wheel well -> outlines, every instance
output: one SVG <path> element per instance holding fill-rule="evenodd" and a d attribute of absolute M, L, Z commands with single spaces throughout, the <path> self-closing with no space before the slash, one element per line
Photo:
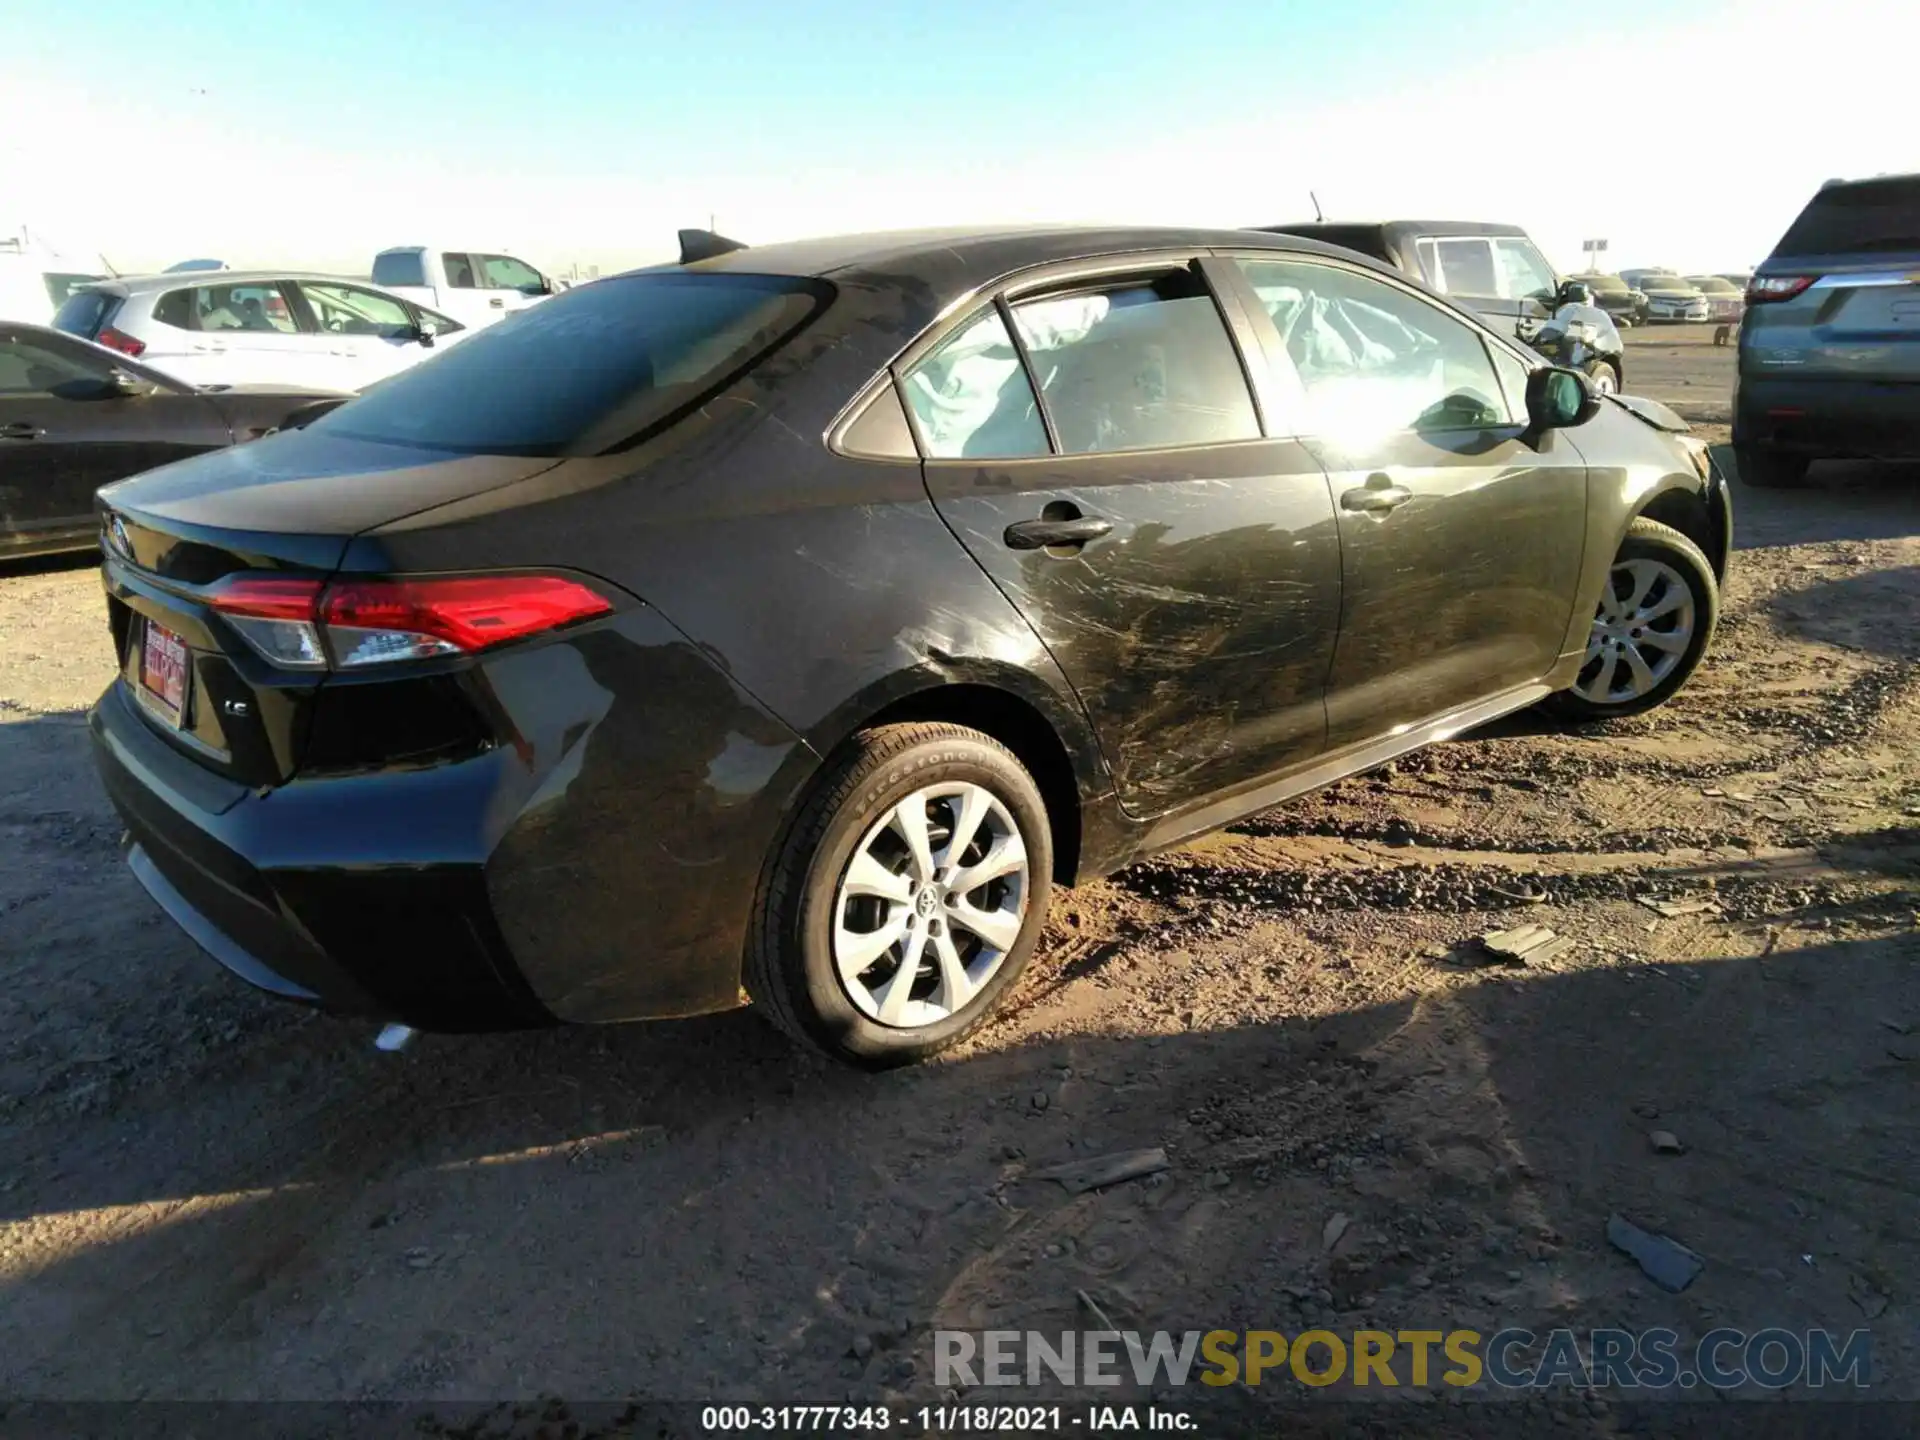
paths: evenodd
<path fill-rule="evenodd" d="M 1664 524 L 1680 532 L 1693 542 L 1717 569 L 1719 565 L 1719 548 L 1705 502 L 1698 494 L 1686 490 L 1674 489 L 1660 494 L 1640 512 L 1639 516 Z"/>
<path fill-rule="evenodd" d="M 1051 725 L 1036 708 L 1011 693 L 983 685 L 955 683 L 911 694 L 868 719 L 861 728 L 906 721 L 941 721 L 980 730 L 1009 748 L 1033 777 L 1048 810 L 1053 852 L 1053 872 L 1056 883 L 1072 885 L 1078 870 L 1081 841 L 1081 813 L 1079 789 L 1069 753 Z"/>

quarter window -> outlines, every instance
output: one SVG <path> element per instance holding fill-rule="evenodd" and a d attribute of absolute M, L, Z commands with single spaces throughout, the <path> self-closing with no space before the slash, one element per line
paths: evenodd
<path fill-rule="evenodd" d="M 907 375 L 903 388 L 928 456 L 935 459 L 1024 457 L 1049 454 L 1048 439 L 1029 380 L 998 310 L 989 308 L 956 331 Z"/>
<path fill-rule="evenodd" d="M 321 331 L 333 334 L 388 337 L 412 332 L 412 321 L 404 305 L 389 296 L 351 286 L 303 281 L 302 287 Z"/>
<path fill-rule="evenodd" d="M 1062 452 L 1071 454 L 1196 446 L 1259 438 L 1259 424 L 1244 372 L 1214 300 L 1196 271 L 1185 269 L 1149 281 L 1032 300 L 1013 307 L 1014 322 L 1029 356 Z"/>
<path fill-rule="evenodd" d="M 1514 422 L 1480 333 L 1452 315 L 1406 291 L 1369 276 L 1331 266 L 1304 262 L 1243 260 L 1238 262 L 1275 326 L 1303 386 L 1315 432 L 1337 440 L 1360 441 L 1403 430 L 1439 431 L 1503 426 Z"/>

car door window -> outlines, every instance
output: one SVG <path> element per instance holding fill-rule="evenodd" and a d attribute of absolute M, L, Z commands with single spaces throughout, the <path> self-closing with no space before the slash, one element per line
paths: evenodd
<path fill-rule="evenodd" d="M 1432 242 L 1440 275 L 1439 289 L 1450 295 L 1492 297 L 1500 295 L 1491 247 L 1485 238 L 1475 237 L 1438 238 Z"/>
<path fill-rule="evenodd" d="M 1242 260 L 1238 263 L 1273 323 L 1303 387 L 1314 432 L 1338 439 L 1363 440 L 1406 430 L 1430 431 L 1503 426 L 1514 422 L 1481 333 L 1432 303 L 1375 277 L 1329 265 L 1292 261 Z"/>
<path fill-rule="evenodd" d="M 105 363 L 94 364 L 29 340 L 9 336 L 0 338 L 0 395 L 59 395 L 65 390 L 76 388 L 90 392 L 105 378 L 110 367 Z"/>
<path fill-rule="evenodd" d="M 906 375 L 903 388 L 926 454 L 931 458 L 1012 458 L 1049 454 L 1049 442 L 1028 377 L 998 309 L 991 307 L 963 325 Z"/>
<path fill-rule="evenodd" d="M 542 276 L 527 263 L 510 256 L 488 254 L 474 257 L 479 264 L 483 288 L 525 291 L 538 290 L 542 283 Z"/>
<path fill-rule="evenodd" d="M 470 257 L 463 253 L 443 253 L 441 258 L 448 283 L 451 288 L 467 289 L 476 288 L 475 272 Z"/>
<path fill-rule="evenodd" d="M 1013 306 L 1014 321 L 1029 356 L 1063 454 L 1185 447 L 1259 438 L 1260 430 L 1249 387 L 1236 350 L 1213 297 L 1196 271 L 1185 268 L 1147 282 L 1130 281 L 1113 287 L 1027 301 Z"/>
<path fill-rule="evenodd" d="M 1500 293 L 1508 298 L 1550 301 L 1558 290 L 1558 281 L 1551 267 L 1529 241 L 1517 238 L 1499 238 L 1492 243 L 1503 288 Z"/>
<path fill-rule="evenodd" d="M 247 332 L 267 334 L 297 334 L 299 329 L 283 288 L 276 282 L 200 286 L 193 289 L 192 328 L 205 332 Z"/>
<path fill-rule="evenodd" d="M 405 305 L 391 297 L 356 287 L 333 283 L 303 282 L 302 287 L 321 331 L 330 334 L 392 338 L 412 335 L 412 320 Z"/>

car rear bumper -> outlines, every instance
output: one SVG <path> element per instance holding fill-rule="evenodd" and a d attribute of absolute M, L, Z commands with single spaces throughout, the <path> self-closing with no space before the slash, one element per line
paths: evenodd
<path fill-rule="evenodd" d="M 1735 387 L 1733 443 L 1822 458 L 1920 459 L 1920 383 L 1790 377 L 1740 378 Z"/>
<path fill-rule="evenodd" d="M 818 759 L 655 616 L 644 612 L 598 633 L 489 660 L 481 673 L 502 713 L 508 741 L 456 759 L 359 773 L 301 776 L 276 787 L 248 787 L 211 772 L 170 744 L 117 680 L 89 715 L 93 752 L 107 792 L 127 828 L 129 864 L 157 903 L 218 962 L 261 990 L 297 1002 L 449 1032 L 697 1014 L 739 1004 L 741 955 L 760 875 L 787 804 Z"/>

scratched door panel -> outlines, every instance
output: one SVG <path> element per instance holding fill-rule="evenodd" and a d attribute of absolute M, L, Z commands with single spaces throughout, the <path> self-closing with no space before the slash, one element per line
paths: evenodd
<path fill-rule="evenodd" d="M 1325 744 L 1324 682 L 1333 651 L 1341 581 L 1338 531 L 1325 475 L 1311 452 L 1294 441 L 1257 441 L 1201 450 L 984 462 L 929 462 L 925 471 L 936 506 L 963 543 L 1027 618 L 1081 694 L 1128 810 L 1145 815 L 1313 758 Z M 1076 548 L 1013 549 L 1006 541 L 1007 528 L 1066 507 L 1109 523 L 1111 531 Z"/>

